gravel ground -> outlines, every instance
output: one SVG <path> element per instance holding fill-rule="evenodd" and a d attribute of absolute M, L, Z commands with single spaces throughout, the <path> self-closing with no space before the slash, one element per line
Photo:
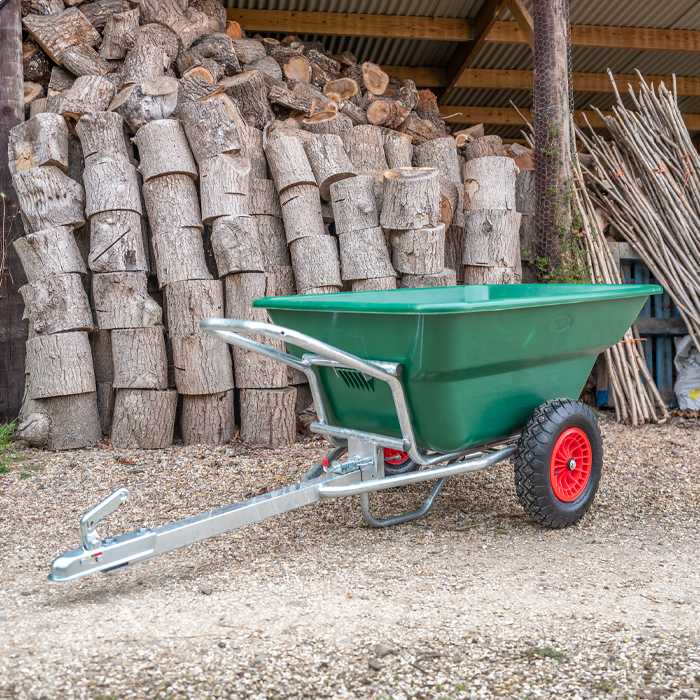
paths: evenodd
<path fill-rule="evenodd" d="M 57 585 L 45 579 L 52 558 L 78 544 L 78 516 L 119 485 L 128 485 L 134 497 L 101 525 L 101 536 L 157 525 L 296 481 L 320 454 L 324 443 L 310 440 L 285 450 L 263 450 L 235 442 L 228 450 L 193 447 L 144 452 L 97 449 L 71 453 L 43 453 L 16 447 L 18 458 L 0 479 L 0 698 L 285 698 L 298 697 L 371 698 L 700 698 L 700 588 L 698 582 L 700 476 L 694 470 L 700 449 L 700 421 L 675 418 L 663 426 L 626 429 L 603 417 L 606 453 L 603 483 L 591 513 L 576 527 L 563 531 L 547 531 L 523 516 L 515 495 L 510 464 L 449 480 L 426 519 L 385 530 L 363 528 L 357 498 L 325 502 L 178 551 L 112 577 L 100 575 Z M 422 484 L 372 497 L 378 516 L 417 507 L 430 488 Z"/>

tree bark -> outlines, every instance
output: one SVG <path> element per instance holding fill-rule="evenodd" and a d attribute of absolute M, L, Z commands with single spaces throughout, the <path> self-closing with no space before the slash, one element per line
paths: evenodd
<path fill-rule="evenodd" d="M 269 447 L 282 447 L 292 445 L 296 440 L 296 416 L 295 411 L 296 389 L 291 387 L 280 389 L 267 390 L 257 389 L 241 389 L 241 432 L 240 437 L 243 442 L 262 445 Z"/>
<path fill-rule="evenodd" d="M 313 236 L 324 236 L 326 233 L 322 215 L 319 190 L 315 183 L 289 186 L 280 194 L 280 199 L 286 237 L 289 244 L 304 237 Z"/>
<path fill-rule="evenodd" d="M 219 276 L 223 277 L 230 274 L 244 272 L 265 272 L 261 242 L 259 236 L 256 217 L 246 216 L 237 217 L 231 216 L 224 216 L 214 219 L 211 240 Z"/>
<path fill-rule="evenodd" d="M 183 396 L 182 415 L 182 427 L 183 445 L 219 445 L 227 443 L 234 437 L 236 427 L 234 421 L 234 400 L 233 389 L 222 393 L 207 395 Z"/>
<path fill-rule="evenodd" d="M 111 332 L 106 330 L 99 330 L 90 334 L 93 363 L 95 378 L 97 383 L 107 383 L 112 384 L 114 377 L 113 358 L 112 353 Z"/>
<path fill-rule="evenodd" d="M 79 9 L 71 7 L 57 14 L 41 16 L 37 15 L 27 15 L 22 22 L 25 28 L 32 37 L 55 63 L 61 65 L 64 51 L 70 47 L 79 44 L 89 46 L 94 46 L 100 43 L 101 37 Z"/>
<path fill-rule="evenodd" d="M 266 56 L 246 65 L 251 71 L 255 70 L 260 71 L 263 75 L 273 79 L 275 81 L 283 82 L 283 74 L 280 65 L 270 56 Z"/>
<path fill-rule="evenodd" d="M 93 215 L 90 221 L 90 251 L 88 259 L 88 264 L 93 273 L 103 273 L 127 271 L 149 271 L 141 227 L 141 217 L 136 212 L 123 210 L 99 212 Z"/>
<path fill-rule="evenodd" d="M 498 157 L 486 157 L 467 161 L 464 171 L 464 204 L 465 210 L 503 209 L 515 211 L 515 185 L 518 169 L 513 159 L 503 156 Z"/>
<path fill-rule="evenodd" d="M 340 108 L 340 113 L 351 121 L 354 126 L 363 125 L 367 125 L 368 123 L 366 111 L 349 100 L 342 102 Z"/>
<path fill-rule="evenodd" d="M 120 91 L 109 105 L 109 110 L 118 112 L 124 119 L 132 133 L 136 134 L 142 126 L 154 120 L 166 119 L 174 113 L 178 103 L 178 81 L 172 77 L 163 76 L 138 85 L 131 85 Z"/>
<path fill-rule="evenodd" d="M 394 272 L 386 244 L 383 230 L 379 227 L 339 234 L 339 240 L 342 280 L 353 280 L 390 277 Z"/>
<path fill-rule="evenodd" d="M 374 291 L 396 289 L 397 287 L 397 281 L 395 276 L 388 277 L 362 280 L 352 280 L 352 291 Z"/>
<path fill-rule="evenodd" d="M 440 190 L 437 170 L 428 168 L 401 168 L 386 172 L 384 178 L 384 191 L 381 224 L 384 229 L 418 229 L 436 226 L 440 220 Z"/>
<path fill-rule="evenodd" d="M 415 113 L 420 119 L 430 122 L 440 137 L 444 137 L 446 133 L 444 119 L 439 109 L 435 95 L 427 90 L 418 91 L 419 101 L 415 108 Z"/>
<path fill-rule="evenodd" d="M 89 302 L 81 281 L 80 274 L 71 274 L 43 278 L 23 286 L 19 290 L 25 302 L 24 321 L 28 321 L 36 334 L 40 335 L 71 331 L 94 331 L 93 320 Z"/>
<path fill-rule="evenodd" d="M 124 43 L 124 36 L 139 26 L 139 8 L 113 14 L 107 19 L 105 28 L 103 34 L 103 40 L 99 50 L 100 56 L 105 59 L 114 60 L 123 59 L 127 53 L 127 49 Z"/>
<path fill-rule="evenodd" d="M 273 102 L 293 110 L 297 110 L 303 112 L 308 118 L 315 114 L 328 110 L 331 105 L 334 101 L 329 97 L 312 86 L 307 81 L 303 82 L 297 81 L 292 90 L 285 87 L 273 86 L 269 92 L 268 99 Z"/>
<path fill-rule="evenodd" d="M 109 157 L 129 163 L 132 152 L 132 146 L 127 142 L 124 130 L 124 120 L 118 113 L 105 111 L 85 115 L 78 122 L 75 129 L 80 141 L 86 166 L 90 165 L 104 157 Z"/>
<path fill-rule="evenodd" d="M 233 373 L 231 361 L 231 356 L 226 343 L 211 336 L 187 336 L 172 338 L 176 385 L 179 393 L 190 395 L 214 394 L 228 391 L 234 387 Z"/>
<path fill-rule="evenodd" d="M 303 293 L 313 288 L 332 286 L 342 287 L 336 241 L 333 236 L 325 235 L 311 235 L 303 238 L 299 238 L 290 243 L 291 258 L 298 292 Z"/>
<path fill-rule="evenodd" d="M 245 128 L 239 129 L 239 136 L 241 143 L 241 147 L 240 156 L 248 159 L 251 163 L 250 179 L 269 179 L 267 161 L 263 145 L 263 131 L 246 125 Z"/>
<path fill-rule="evenodd" d="M 501 137 L 496 135 L 490 135 L 468 141 L 464 145 L 464 153 L 467 162 L 476 159 L 486 157 L 504 157 L 502 141 Z"/>
<path fill-rule="evenodd" d="M 84 75 L 77 78 L 70 89 L 63 93 L 60 105 L 61 114 L 65 117 L 79 120 L 83 115 L 107 110 L 115 93 L 114 85 L 106 78 L 100 75 Z"/>
<path fill-rule="evenodd" d="M 440 180 L 440 193 L 441 220 L 448 229 L 451 226 L 464 227 L 464 189 L 461 182 L 455 182 Z"/>
<path fill-rule="evenodd" d="M 36 116 L 10 130 L 8 144 L 8 156 L 10 173 L 14 175 L 21 171 L 40 166 L 56 166 L 65 172 L 68 168 L 68 130 L 64 119 L 59 114 L 43 113 Z"/>
<path fill-rule="evenodd" d="M 257 223 L 258 233 L 263 262 L 264 270 L 268 272 L 270 266 L 291 266 L 291 260 L 286 237 L 284 225 L 282 219 L 272 216 L 264 215 L 259 215 L 254 217 Z"/>
<path fill-rule="evenodd" d="M 50 72 L 48 59 L 37 43 L 30 39 L 22 43 L 22 58 L 23 76 L 25 81 L 30 81 L 41 84 L 46 90 L 50 77 Z"/>
<path fill-rule="evenodd" d="M 464 281 L 466 285 L 520 284 L 522 280 L 522 274 L 520 266 L 516 268 L 503 267 L 498 265 L 493 267 L 475 266 L 464 266 Z"/>
<path fill-rule="evenodd" d="M 179 117 L 184 126 L 185 132 L 195 158 L 200 167 L 207 159 L 223 154 L 234 156 L 240 153 L 241 147 L 238 131 L 232 122 L 222 102 L 212 100 L 203 102 L 188 102 L 183 104 L 179 112 Z"/>
<path fill-rule="evenodd" d="M 117 210 L 134 212 L 143 215 L 139 185 L 138 173 L 135 167 L 121 159 L 108 156 L 93 159 L 90 165 L 86 167 L 83 175 L 85 187 L 86 201 L 85 205 L 86 215 L 90 217 L 98 213 Z"/>
<path fill-rule="evenodd" d="M 177 337 L 196 336 L 205 337 L 206 335 L 200 328 L 200 323 L 203 318 L 223 318 L 224 312 L 223 282 L 217 280 L 188 280 L 169 284 L 165 289 L 166 311 L 169 337 Z"/>
<path fill-rule="evenodd" d="M 463 282 L 463 266 L 462 262 L 464 243 L 464 235 L 465 231 L 463 227 L 458 227 L 453 225 L 445 229 L 445 267 L 456 271 L 457 282 Z"/>
<path fill-rule="evenodd" d="M 451 137 L 445 137 L 428 141 L 415 148 L 415 154 L 416 164 L 420 167 L 431 167 L 437 169 L 440 178 L 450 182 L 461 182 L 457 149 L 455 139 Z"/>
<path fill-rule="evenodd" d="M 371 124 L 392 129 L 398 128 L 405 120 L 408 116 L 410 112 L 398 102 L 392 99 L 377 99 L 370 104 L 366 111 L 367 121 Z"/>
<path fill-rule="evenodd" d="M 276 292 L 276 296 L 288 296 L 296 294 L 296 285 L 291 261 L 285 265 L 278 265 L 272 264 L 266 265 L 266 271 L 271 279 L 272 278 L 274 286 Z M 289 254 L 288 249 L 286 254 Z"/>
<path fill-rule="evenodd" d="M 414 150 L 410 137 L 395 131 L 388 130 L 384 135 L 384 150 L 389 169 L 393 169 L 407 167 L 411 167 Z"/>
<path fill-rule="evenodd" d="M 363 90 L 366 90 L 375 95 L 383 95 L 389 84 L 389 77 L 380 67 L 373 63 L 365 62 L 360 65 L 352 66 L 346 69 L 343 73 L 343 77 L 348 77 L 356 80 Z"/>
<path fill-rule="evenodd" d="M 298 138 L 276 135 L 266 141 L 265 150 L 271 174 L 280 195 L 289 187 L 303 185 L 316 185 L 316 180 L 310 164 L 304 149 L 304 145 Z"/>
<path fill-rule="evenodd" d="M 250 179 L 250 213 L 255 216 L 267 216 L 276 217 L 281 219 L 282 213 L 280 201 L 274 181 L 265 179 Z"/>
<path fill-rule="evenodd" d="M 392 260 L 393 266 L 398 272 L 414 275 L 436 274 L 441 272 L 444 268 L 445 252 L 445 228 L 443 223 L 435 227 L 413 230 L 391 231 Z"/>
<path fill-rule="evenodd" d="M 246 159 L 237 156 L 219 155 L 201 162 L 200 170 L 200 187 L 202 218 L 205 224 L 211 224 L 219 217 L 240 217 L 249 215 L 248 195 L 249 188 L 250 162 Z"/>
<path fill-rule="evenodd" d="M 162 323 L 162 311 L 159 305 L 148 295 L 146 275 L 142 272 L 117 272 L 115 273 L 95 274 L 93 278 L 92 291 L 98 327 L 103 330 L 156 327 Z"/>
<path fill-rule="evenodd" d="M 398 131 L 405 134 L 410 137 L 414 146 L 418 146 L 430 140 L 443 137 L 444 135 L 444 127 L 441 131 L 429 120 L 420 118 L 416 112 L 412 112 L 398 128 Z"/>
<path fill-rule="evenodd" d="M 164 119 L 151 122 L 143 126 L 137 133 L 134 140 L 139 150 L 140 162 L 139 170 L 145 182 L 155 177 L 172 174 L 183 174 L 197 179 L 197 168 L 183 128 L 179 121 L 174 119 Z"/>
<path fill-rule="evenodd" d="M 171 390 L 159 391 L 121 389 L 116 392 L 111 440 L 112 447 L 122 449 L 164 449 L 172 444 L 177 404 L 177 392 Z"/>
<path fill-rule="evenodd" d="M 95 391 L 79 394 L 32 401 L 29 413 L 23 416 L 17 430 L 18 436 L 32 446 L 54 451 L 80 449 L 97 443 L 102 437 Z"/>
<path fill-rule="evenodd" d="M 305 151 L 322 197 L 327 201 L 331 201 L 330 188 L 333 183 L 355 176 L 356 172 L 345 151 L 342 138 L 332 134 L 326 134 L 304 144 Z"/>
<path fill-rule="evenodd" d="M 114 367 L 114 375 L 113 386 L 117 389 L 153 389 L 164 390 L 168 388 L 167 371 L 167 362 L 163 329 L 160 325 L 146 328 L 138 328 L 116 329 L 112 331 L 112 344 Z"/>
<path fill-rule="evenodd" d="M 13 244 L 21 263 L 27 278 L 30 283 L 45 277 L 74 273 L 85 275 L 87 270 L 78 248 L 71 228 L 67 226 L 58 226 L 33 233 L 16 240 Z"/>
<path fill-rule="evenodd" d="M 220 77 L 227 76 L 231 76 L 241 73 L 241 68 L 240 63 L 236 53 L 233 41 L 224 33 L 218 32 L 204 35 L 194 42 L 187 55 L 197 57 L 209 63 L 209 65 L 214 64 L 220 67 Z"/>
<path fill-rule="evenodd" d="M 456 274 L 455 270 L 444 268 L 441 272 L 433 274 L 413 275 L 405 274 L 398 280 L 398 288 L 426 288 L 441 287 L 456 286 L 457 282 Z"/>
<path fill-rule="evenodd" d="M 347 131 L 353 128 L 355 124 L 350 118 L 345 115 L 334 111 L 324 113 L 320 113 L 311 117 L 302 119 L 301 126 L 303 130 L 312 134 L 322 135 L 326 134 L 340 136 Z"/>
<path fill-rule="evenodd" d="M 200 229 L 193 227 L 177 227 L 169 230 L 161 230 L 152 236 L 152 240 L 158 280 L 160 288 L 178 281 L 191 280 L 208 280 L 213 279 L 207 267 L 204 255 L 202 236 Z"/>
<path fill-rule="evenodd" d="M 261 71 L 248 71 L 239 75 L 228 78 L 219 84 L 224 88 L 225 93 L 237 101 L 248 124 L 256 129 L 263 129 L 269 121 L 275 120 L 267 98 L 268 91 Z M 240 53 L 236 50 L 237 56 L 241 59 Z"/>
<path fill-rule="evenodd" d="M 252 304 L 254 300 L 259 298 L 276 296 L 276 292 L 273 279 L 265 273 L 241 273 L 224 277 L 225 291 L 225 300 L 226 318 L 251 320 L 269 323 L 270 319 L 265 309 L 254 308 Z M 273 343 L 278 341 L 269 341 Z"/>
<path fill-rule="evenodd" d="M 522 216 L 519 212 L 493 209 L 494 210 L 476 210 L 466 212 L 465 235 L 462 264 L 469 266 L 479 266 L 492 267 L 496 265 L 515 269 L 519 267 L 521 258 L 519 233 L 520 223 Z"/>
<path fill-rule="evenodd" d="M 323 294 L 338 293 L 342 291 L 342 286 L 322 286 L 324 287 L 311 288 L 298 292 L 301 295 L 312 295 Z"/>
<path fill-rule="evenodd" d="M 154 237 L 162 232 L 167 233 L 183 227 L 203 228 L 196 188 L 193 179 L 186 175 L 175 174 L 161 176 L 145 182 L 142 189 L 150 225 Z"/>
<path fill-rule="evenodd" d="M 84 224 L 85 191 L 82 186 L 70 178 L 56 166 L 42 166 L 25 170 L 13 176 L 12 183 L 20 201 L 22 220 L 27 231 L 36 232 L 55 227 L 66 226 L 77 228 Z"/>
<path fill-rule="evenodd" d="M 357 173 L 386 170 L 388 166 L 384 150 L 382 130 L 378 127 L 371 125 L 361 125 L 344 132 L 342 136 L 345 149 Z"/>
<path fill-rule="evenodd" d="M 62 65 L 73 74 L 80 76 L 106 76 L 112 72 L 113 68 L 109 63 L 100 57 L 96 50 L 89 46 L 80 44 L 76 44 L 64 50 L 62 54 Z"/>
<path fill-rule="evenodd" d="M 379 226 L 379 219 L 374 192 L 374 181 L 372 177 L 367 175 L 358 175 L 357 177 L 345 179 L 334 184 L 331 188 L 331 194 L 335 224 L 337 234 L 343 234 L 358 231 L 373 229 Z"/>
<path fill-rule="evenodd" d="M 96 388 L 89 341 L 87 332 L 69 332 L 38 336 L 27 341 L 27 386 L 28 396 L 32 399 L 39 399 L 94 392 Z"/>

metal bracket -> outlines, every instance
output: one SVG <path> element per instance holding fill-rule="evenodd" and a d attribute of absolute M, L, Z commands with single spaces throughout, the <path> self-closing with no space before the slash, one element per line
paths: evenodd
<path fill-rule="evenodd" d="M 102 541 L 95 530 L 95 528 L 103 518 L 116 510 L 120 505 L 128 500 L 131 495 L 129 491 L 126 487 L 121 487 L 81 517 L 80 524 L 81 543 L 83 548 L 88 551 L 96 549 L 101 547 Z"/>

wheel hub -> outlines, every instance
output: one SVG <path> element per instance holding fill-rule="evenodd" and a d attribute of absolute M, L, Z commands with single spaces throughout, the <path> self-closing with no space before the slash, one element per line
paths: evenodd
<path fill-rule="evenodd" d="M 588 437 L 584 431 L 579 428 L 569 428 L 560 435 L 553 448 L 550 463 L 550 481 L 555 497 L 564 502 L 572 502 L 582 495 L 587 485 L 591 474 L 592 464 L 592 448 Z"/>
<path fill-rule="evenodd" d="M 573 471 L 575 470 L 577 465 L 575 459 L 571 458 L 567 463 L 567 467 L 569 471 Z"/>

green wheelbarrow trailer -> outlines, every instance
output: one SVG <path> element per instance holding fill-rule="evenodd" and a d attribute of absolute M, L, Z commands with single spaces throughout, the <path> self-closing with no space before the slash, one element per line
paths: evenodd
<path fill-rule="evenodd" d="M 62 582 L 97 571 L 115 572 L 128 565 L 322 499 L 359 495 L 363 517 L 373 527 L 385 527 L 421 517 L 429 510 L 448 477 L 487 468 L 514 455 L 516 492 L 525 511 L 544 525 L 560 528 L 576 523 L 590 508 L 600 481 L 603 452 L 600 431 L 592 411 L 577 400 L 598 354 L 617 343 L 634 321 L 649 295 L 662 293 L 661 287 L 649 285 L 479 285 L 429 289 L 411 289 L 257 299 L 253 306 L 266 309 L 275 324 L 244 320 L 202 319 L 201 328 L 221 340 L 280 361 L 307 374 L 318 417 L 311 430 L 326 437 L 334 449 L 295 485 L 152 529 L 147 527 L 103 541 L 94 529 L 99 521 L 131 496 L 126 488 L 118 489 L 80 519 L 81 546 L 56 558 L 49 579 Z M 379 520 L 370 514 L 369 493 L 423 481 L 436 481 L 426 501 L 419 510 Z M 288 354 L 256 340 L 255 336 L 284 341 Z"/>

